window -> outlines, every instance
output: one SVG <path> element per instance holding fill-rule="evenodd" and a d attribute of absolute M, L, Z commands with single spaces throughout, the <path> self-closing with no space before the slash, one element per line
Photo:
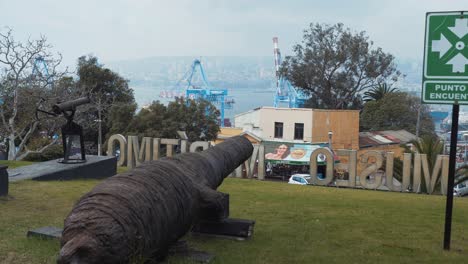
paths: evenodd
<path fill-rule="evenodd" d="M 281 122 L 275 122 L 275 126 L 274 135 L 275 138 L 282 138 L 283 136 L 283 123 Z"/>
<path fill-rule="evenodd" d="M 303 140 L 304 136 L 304 124 L 302 123 L 295 123 L 294 138 L 294 139 L 299 140 Z"/>

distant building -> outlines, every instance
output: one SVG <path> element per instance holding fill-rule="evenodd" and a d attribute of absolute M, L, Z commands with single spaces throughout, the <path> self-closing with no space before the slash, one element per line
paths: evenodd
<path fill-rule="evenodd" d="M 367 151 L 392 152 L 396 158 L 402 158 L 405 148 L 401 145 L 408 145 L 413 140 L 418 139 L 415 135 L 405 130 L 394 130 L 359 132 L 359 110 L 329 110 L 317 109 L 261 107 L 235 116 L 235 128 L 221 128 L 216 144 L 236 135 L 242 135 L 249 139 L 253 144 L 261 144 L 265 154 L 265 160 L 272 164 L 284 164 L 304 166 L 303 172 L 308 173 L 308 160 L 312 151 L 318 147 L 328 147 L 329 138 L 329 132 L 332 132 L 331 142 L 333 151 L 341 149 L 356 150 L 359 160 Z M 279 158 L 277 162 L 273 162 L 267 157 L 268 153 L 277 153 L 283 144 L 288 152 L 286 157 Z M 349 163 L 349 157 L 345 154 L 336 154 L 335 159 L 342 165 Z M 274 175 L 290 175 L 292 170 L 297 170 L 297 167 L 280 167 L 284 169 L 283 174 L 274 171 L 275 167 L 271 169 Z M 300 159 L 293 156 L 294 150 L 300 149 L 306 150 Z M 368 164 L 359 162 L 357 166 L 358 175 L 366 168 L 361 164 Z M 376 162 L 371 157 L 370 163 Z M 293 162 L 287 157 L 293 157 Z M 268 169 L 266 172 L 268 177 Z"/>
<path fill-rule="evenodd" d="M 389 152 L 394 152 L 395 157 L 402 158 L 404 150 L 400 145 L 407 145 L 413 140 L 417 140 L 417 136 L 405 130 L 386 130 L 384 131 L 379 131 L 359 132 L 359 153 L 366 151 L 373 150 Z"/>
<path fill-rule="evenodd" d="M 333 110 L 301 108 L 285 108 L 261 107 L 235 116 L 235 127 L 242 128 L 243 132 L 247 131 L 267 141 L 281 141 L 317 143 L 328 143 L 331 135 L 332 149 L 351 149 L 358 150 L 359 146 L 359 110 Z"/>

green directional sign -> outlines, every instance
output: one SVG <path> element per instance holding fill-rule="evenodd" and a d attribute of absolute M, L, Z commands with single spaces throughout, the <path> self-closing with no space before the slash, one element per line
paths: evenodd
<path fill-rule="evenodd" d="M 447 12 L 427 13 L 426 18 L 425 48 L 424 55 L 422 102 L 427 103 L 450 104 L 468 104 L 468 12 L 462 11 L 456 12 Z"/>

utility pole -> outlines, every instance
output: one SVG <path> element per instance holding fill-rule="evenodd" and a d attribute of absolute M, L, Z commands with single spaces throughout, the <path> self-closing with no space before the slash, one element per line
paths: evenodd
<path fill-rule="evenodd" d="M 421 105 L 420 103 L 418 110 L 417 116 L 416 131 L 416 137 L 419 138 L 420 128 L 421 111 Z"/>
<path fill-rule="evenodd" d="M 101 112 L 102 110 L 101 99 L 99 96 L 98 103 L 98 121 L 97 119 L 98 125 L 98 156 L 101 156 L 101 151 L 102 133 L 102 119 Z"/>

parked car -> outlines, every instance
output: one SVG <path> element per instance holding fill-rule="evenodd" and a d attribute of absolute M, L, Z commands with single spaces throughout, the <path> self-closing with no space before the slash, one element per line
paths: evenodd
<path fill-rule="evenodd" d="M 288 183 L 291 184 L 307 185 L 310 184 L 310 180 L 311 178 L 309 174 L 293 174 L 289 179 Z"/>
<path fill-rule="evenodd" d="M 454 186 L 453 193 L 454 196 L 463 196 L 468 194 L 468 186 L 467 182 L 463 182 Z"/>

